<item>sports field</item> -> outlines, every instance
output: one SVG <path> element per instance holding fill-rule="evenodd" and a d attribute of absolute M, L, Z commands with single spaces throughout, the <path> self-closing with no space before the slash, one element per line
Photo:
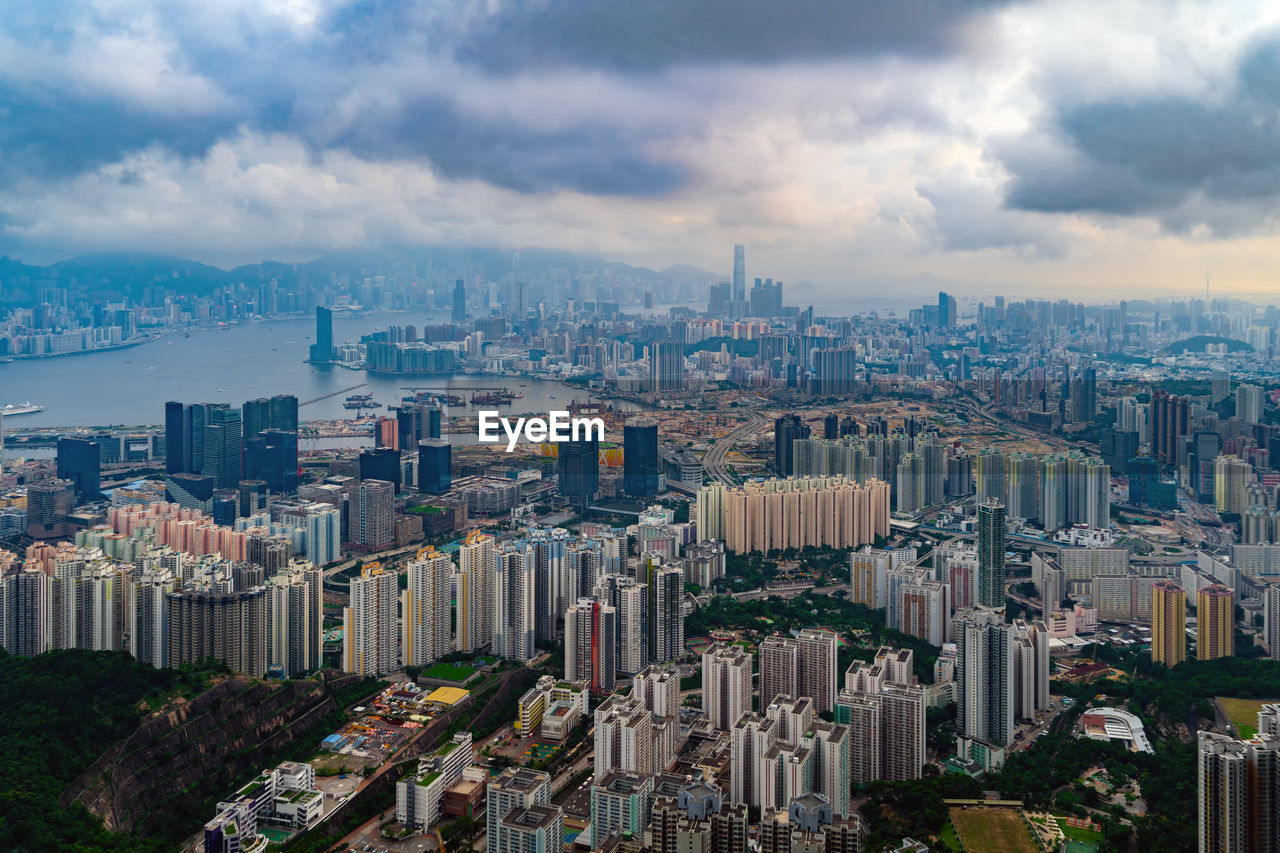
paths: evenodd
<path fill-rule="evenodd" d="M 1257 732 L 1257 714 L 1262 705 L 1280 700 L 1263 700 L 1228 697 L 1217 697 L 1216 701 L 1224 713 L 1236 728 L 1240 738 L 1245 739 L 1251 738 Z"/>
<path fill-rule="evenodd" d="M 424 671 L 422 675 L 428 678 L 459 682 L 465 682 L 475 672 L 472 668 L 443 663 L 437 663 Z"/>
<path fill-rule="evenodd" d="M 1017 810 L 1009 808 L 970 808 L 966 809 L 952 808 L 950 812 L 951 820 L 965 849 L 969 851 L 999 851 L 1003 853 L 1040 853 Z"/>

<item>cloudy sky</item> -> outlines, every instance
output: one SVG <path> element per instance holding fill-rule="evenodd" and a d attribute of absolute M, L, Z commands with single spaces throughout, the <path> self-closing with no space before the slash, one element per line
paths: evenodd
<path fill-rule="evenodd" d="M 1280 294 L 1280 4 L 1260 2 L 965 2 L 828 0 L 433 0 L 416 4 L 375 0 L 95 0 L 10 5 L 0 22 L 0 250 L 39 263 L 81 252 L 118 249 L 171 252 L 222 265 L 272 258 L 296 261 L 333 249 L 426 244 L 563 247 L 660 268 L 679 262 L 727 272 L 733 242 L 748 244 L 749 272 L 846 292 L 953 282 L 961 289 L 1108 297 L 1203 292 L 1206 271 L 1218 293 Z"/>

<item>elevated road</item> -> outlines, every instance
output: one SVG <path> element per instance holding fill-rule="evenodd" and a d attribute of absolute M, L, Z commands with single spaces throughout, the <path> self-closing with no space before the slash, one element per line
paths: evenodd
<path fill-rule="evenodd" d="M 760 431 L 768 421 L 762 414 L 753 412 L 747 416 L 746 422 L 716 440 L 703 458 L 704 471 L 713 478 L 728 485 L 734 485 L 735 481 L 730 476 L 725 466 L 726 457 L 738 441 L 749 435 Z"/>

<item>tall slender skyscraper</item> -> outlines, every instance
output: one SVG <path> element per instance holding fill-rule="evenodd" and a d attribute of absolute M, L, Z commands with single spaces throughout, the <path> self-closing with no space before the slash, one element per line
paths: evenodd
<path fill-rule="evenodd" d="M 1274 735 L 1261 733 L 1246 741 L 1201 730 L 1197 736 L 1199 853 L 1246 853 L 1250 851 L 1272 851 L 1280 847 L 1280 824 L 1276 817 L 1277 786 L 1280 781 L 1280 740 Z"/>
<path fill-rule="evenodd" d="M 212 478 L 215 489 L 235 489 L 242 478 L 243 468 L 243 443 L 241 411 L 226 404 L 207 404 L 205 408 L 207 422 L 204 428 L 204 467 L 202 473 Z"/>
<path fill-rule="evenodd" d="M 655 663 L 666 663 L 674 661 L 684 652 L 684 639 L 682 601 L 684 592 L 682 569 L 671 566 L 661 566 L 650 557 L 647 569 L 649 596 L 649 616 L 650 662 Z"/>
<path fill-rule="evenodd" d="M 268 612 L 268 666 L 270 671 L 285 677 L 298 677 L 322 668 L 323 632 L 322 571 L 311 563 L 294 564 L 267 580 Z"/>
<path fill-rule="evenodd" d="M 520 661 L 529 661 L 536 655 L 535 638 L 536 617 L 535 560 L 532 547 L 526 543 L 522 545 L 509 545 L 496 553 L 494 558 L 493 611 L 493 653 L 499 657 Z"/>
<path fill-rule="evenodd" d="M 990 500 L 978 507 L 978 580 L 977 601 L 980 605 L 1001 610 L 1005 604 L 1005 506 L 996 500 Z"/>
<path fill-rule="evenodd" d="M 747 301 L 745 266 L 745 247 L 738 243 L 734 248 L 733 259 L 732 301 L 736 303 L 735 310 L 742 311 L 741 306 Z"/>
<path fill-rule="evenodd" d="M 1152 661 L 1172 668 L 1186 659 L 1186 636 L 1185 591 L 1173 580 L 1161 580 L 1152 585 Z"/>
<path fill-rule="evenodd" d="M 328 308 L 319 305 L 316 309 L 316 342 L 310 346 L 309 360 L 313 362 L 330 362 L 333 358 L 333 326 L 332 311 Z"/>
<path fill-rule="evenodd" d="M 452 297 L 452 303 L 451 320 L 455 323 L 461 323 L 466 321 L 467 317 L 465 284 L 463 279 L 456 279 Z"/>
<path fill-rule="evenodd" d="M 73 484 L 77 503 L 96 501 L 100 496 L 101 460 L 101 446 L 98 441 L 60 436 L 57 443 L 56 466 L 56 474 L 59 479 L 68 480 Z"/>
<path fill-rule="evenodd" d="M 964 619 L 957 624 L 958 653 L 958 699 L 957 731 L 959 735 L 1003 747 L 1013 743 L 1015 702 L 1015 663 L 1012 630 L 1009 626 L 980 619 Z"/>
<path fill-rule="evenodd" d="M 740 646 L 717 645 L 704 652 L 702 660 L 703 694 L 703 708 L 715 729 L 728 732 L 743 715 L 751 711 L 752 703 L 752 656 Z"/>
<path fill-rule="evenodd" d="M 585 506 L 593 500 L 599 489 L 599 442 L 594 440 L 581 439 L 576 441 L 563 442 L 557 445 L 559 492 L 576 505 Z"/>
<path fill-rule="evenodd" d="M 407 564 L 407 588 L 403 595 L 403 608 L 401 654 L 405 666 L 423 666 L 449 653 L 451 649 L 451 623 L 450 619 L 451 583 L 454 566 L 448 555 L 429 546 L 418 551 L 416 558 Z"/>

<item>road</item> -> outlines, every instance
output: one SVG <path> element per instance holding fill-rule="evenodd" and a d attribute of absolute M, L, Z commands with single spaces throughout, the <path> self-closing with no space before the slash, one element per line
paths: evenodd
<path fill-rule="evenodd" d="M 725 460 L 728 453 L 740 439 L 754 432 L 758 432 L 768 421 L 762 414 L 752 412 L 745 423 L 716 440 L 715 444 L 708 450 L 703 459 L 704 471 L 713 478 L 729 485 L 734 485 L 735 481 L 729 475 L 725 466 Z"/>
<path fill-rule="evenodd" d="M 733 597 L 740 601 L 747 601 L 767 598 L 771 596 L 787 599 L 795 597 L 802 593 L 811 591 L 819 595 L 827 595 L 842 590 L 847 591 L 849 587 L 846 583 L 823 587 L 814 587 L 810 585 L 794 586 L 777 589 L 762 589 L 733 593 Z"/>

